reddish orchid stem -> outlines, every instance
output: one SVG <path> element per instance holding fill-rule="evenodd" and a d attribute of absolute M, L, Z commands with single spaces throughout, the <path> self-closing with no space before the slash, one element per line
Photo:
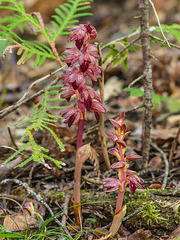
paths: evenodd
<path fill-rule="evenodd" d="M 85 121 L 84 118 L 82 119 L 80 119 L 78 123 L 77 134 L 77 149 L 81 147 L 82 146 L 83 136 L 83 130 Z"/>
<path fill-rule="evenodd" d="M 79 100 L 78 101 L 78 106 L 81 111 L 83 116 L 82 115 L 82 119 L 80 119 L 78 123 L 77 134 L 77 149 L 81 147 L 82 146 L 83 138 L 83 132 L 85 121 L 85 107 L 83 103 Z"/>
<path fill-rule="evenodd" d="M 119 212 L 121 210 L 124 196 L 125 191 L 123 191 L 119 190 L 117 199 L 115 213 Z"/>
<path fill-rule="evenodd" d="M 119 189 L 118 196 L 117 200 L 116 205 L 115 213 L 119 212 L 121 210 L 124 196 L 125 190 Z M 119 171 L 121 175 L 121 179 L 124 180 L 126 180 L 126 171 L 124 171 L 124 167 L 123 169 L 120 169 Z M 124 161 L 124 154 L 122 152 L 121 146 L 118 146 L 118 148 L 121 158 L 122 161 Z"/>
<path fill-rule="evenodd" d="M 81 163 L 77 161 L 76 162 L 75 167 L 74 182 L 74 201 L 79 204 L 81 203 L 80 198 L 80 190 L 81 174 L 81 169 L 83 164 L 81 161 Z"/>

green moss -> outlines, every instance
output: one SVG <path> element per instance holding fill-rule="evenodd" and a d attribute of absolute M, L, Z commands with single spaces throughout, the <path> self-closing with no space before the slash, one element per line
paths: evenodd
<path fill-rule="evenodd" d="M 132 195 L 127 191 L 125 195 L 124 202 L 127 206 L 127 212 L 126 216 L 132 214 L 132 217 L 125 221 L 125 225 L 129 228 L 134 229 L 143 227 L 147 229 L 153 229 L 157 232 L 157 229 L 167 229 L 170 233 L 177 228 L 180 224 L 180 215 L 178 210 L 174 211 L 170 206 L 164 207 L 167 202 L 174 203 L 177 199 L 173 196 L 171 191 L 152 190 L 148 189 L 149 190 L 140 190 L 136 191 L 134 195 Z M 138 211 L 133 216 L 133 214 L 137 209 Z"/>
<path fill-rule="evenodd" d="M 49 194 L 49 198 L 52 200 L 58 200 L 59 202 L 59 200 L 63 202 L 64 200 L 64 198 L 65 192 L 61 192 L 53 190 L 54 191 L 50 191 Z"/>
<path fill-rule="evenodd" d="M 139 212 L 141 213 L 144 220 L 147 221 L 147 225 L 153 226 L 152 225 L 153 221 L 156 221 L 154 222 L 159 223 L 161 221 L 166 221 L 169 219 L 166 219 L 160 216 L 160 210 L 155 206 L 154 206 L 152 201 L 150 202 L 144 203 L 145 208 L 144 208 Z"/>

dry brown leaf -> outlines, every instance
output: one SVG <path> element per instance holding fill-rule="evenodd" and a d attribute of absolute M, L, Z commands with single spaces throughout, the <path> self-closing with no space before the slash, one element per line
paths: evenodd
<path fill-rule="evenodd" d="M 160 168 L 161 166 L 162 158 L 159 156 L 155 156 L 157 157 L 152 158 L 149 163 L 149 167 L 150 166 L 157 168 Z"/>
<path fill-rule="evenodd" d="M 150 231 L 148 230 L 138 229 L 140 230 L 138 230 L 134 233 L 129 236 L 128 239 L 129 240 L 146 240 L 147 239 L 152 235 Z"/>
<path fill-rule="evenodd" d="M 11 231 L 15 229 L 24 228 L 25 228 L 38 224 L 38 220 L 37 219 L 33 217 L 28 214 L 18 213 L 19 214 L 10 215 L 5 217 L 3 225 L 4 227 Z"/>
<path fill-rule="evenodd" d="M 98 153 L 95 148 L 91 147 L 91 153 L 89 159 L 90 157 L 90 159 L 94 164 L 95 170 L 99 172 L 97 173 L 100 173 L 100 169 L 99 171 L 100 167 L 99 164 Z"/>
<path fill-rule="evenodd" d="M 170 238 L 167 239 L 169 240 L 178 240 L 180 236 L 180 225 L 178 228 L 171 233 Z"/>
<path fill-rule="evenodd" d="M 162 188 L 162 184 L 158 182 L 156 182 L 152 183 L 152 184 L 148 186 L 148 189 L 161 189 Z"/>
<path fill-rule="evenodd" d="M 22 228 L 30 228 L 28 227 L 36 228 L 38 224 L 39 223 L 36 214 L 37 216 L 37 213 L 33 206 L 32 202 L 28 202 L 30 203 L 25 203 L 25 208 L 22 209 L 22 212 L 18 213 L 16 213 L 9 215 L 4 218 L 4 221 L 3 226 L 9 230 L 11 231 L 16 229 L 20 229 L 19 233 L 23 233 Z M 41 220 L 42 219 L 41 215 L 38 214 Z"/>

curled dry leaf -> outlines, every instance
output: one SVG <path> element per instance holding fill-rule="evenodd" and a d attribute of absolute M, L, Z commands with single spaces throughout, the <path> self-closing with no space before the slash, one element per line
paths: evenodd
<path fill-rule="evenodd" d="M 112 224 L 109 231 L 110 231 L 112 236 L 114 236 L 117 232 L 119 229 L 122 222 L 123 217 L 126 215 L 126 205 L 124 205 L 119 212 L 115 213 Z"/>
<path fill-rule="evenodd" d="M 81 146 L 83 147 L 78 148 L 76 156 L 76 162 L 83 164 L 90 156 L 91 154 L 91 147 L 89 142 L 88 144 Z"/>
<path fill-rule="evenodd" d="M 97 240 L 104 240 L 108 239 L 111 235 L 111 232 L 109 235 L 102 237 L 98 239 L 94 239 Z"/>

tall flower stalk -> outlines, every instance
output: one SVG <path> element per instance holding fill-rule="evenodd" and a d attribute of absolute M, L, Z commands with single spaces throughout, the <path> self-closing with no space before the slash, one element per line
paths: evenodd
<path fill-rule="evenodd" d="M 90 153 L 90 144 L 83 146 L 83 133 L 84 125 L 86 121 L 86 115 L 88 110 L 93 111 L 98 122 L 100 113 L 105 113 L 106 109 L 102 104 L 100 96 L 91 86 L 87 86 L 86 83 L 87 78 L 91 78 L 92 86 L 97 82 L 97 78 L 100 77 L 103 70 L 100 66 L 97 65 L 96 60 L 99 59 L 98 50 L 96 45 L 91 44 L 89 43 L 97 37 L 97 33 L 94 27 L 88 22 L 85 24 L 81 24 L 71 29 L 70 28 L 71 33 L 69 37 L 68 42 L 75 41 L 75 47 L 67 48 L 61 55 L 67 55 L 62 61 L 68 65 L 67 70 L 63 73 L 64 86 L 60 89 L 61 97 L 70 102 L 71 96 L 76 96 L 77 102 L 76 106 L 64 109 L 60 113 L 64 118 L 69 127 L 72 125 L 77 125 L 77 149 L 75 171 L 75 175 L 74 194 L 73 205 L 80 205 L 80 186 L 81 170 L 83 162 L 89 157 Z M 80 208 L 74 207 L 75 212 L 76 224 L 81 226 L 81 212 Z M 83 150 L 85 154 L 83 154 Z"/>
<path fill-rule="evenodd" d="M 115 213 L 112 224 L 110 228 L 110 231 L 113 237 L 117 232 L 121 224 L 122 220 L 126 213 L 126 204 L 122 207 L 125 190 L 126 187 L 129 183 L 129 187 L 132 194 L 134 194 L 135 191 L 137 187 L 142 189 L 140 182 L 143 182 L 143 180 L 134 174 L 137 173 L 129 169 L 129 165 L 128 163 L 129 161 L 139 159 L 143 157 L 134 154 L 130 154 L 126 156 L 124 155 L 126 150 L 126 144 L 124 141 L 125 137 L 131 132 L 127 132 L 127 126 L 123 122 L 125 118 L 125 114 L 126 113 L 122 112 L 117 119 L 110 119 L 110 120 L 113 125 L 115 129 L 115 133 L 110 131 L 106 131 L 106 135 L 114 142 L 116 143 L 117 147 L 118 148 L 113 148 L 109 149 L 109 153 L 115 156 L 118 160 L 118 162 L 113 163 L 111 166 L 112 169 L 117 170 L 118 174 L 118 179 L 114 178 L 108 178 L 103 180 L 104 186 L 106 189 L 106 193 L 112 192 L 118 190 L 118 195 L 116 205 Z"/>

